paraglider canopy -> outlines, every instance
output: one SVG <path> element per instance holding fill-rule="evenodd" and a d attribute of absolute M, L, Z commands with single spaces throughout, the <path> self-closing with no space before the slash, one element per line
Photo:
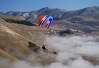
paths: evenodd
<path fill-rule="evenodd" d="M 43 27 L 48 29 L 49 27 L 53 22 L 53 17 L 51 16 L 46 15 L 42 15 L 38 17 L 38 19 L 37 23 L 40 28 L 44 28 Z"/>

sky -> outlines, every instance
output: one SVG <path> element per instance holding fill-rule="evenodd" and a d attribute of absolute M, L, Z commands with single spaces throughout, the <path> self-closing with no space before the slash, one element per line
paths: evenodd
<path fill-rule="evenodd" d="M 57 8 L 69 10 L 74 10 L 81 9 L 86 7 L 95 6 L 99 6 L 99 0 L 0 0 L 0 11 L 28 11 L 37 10 L 44 7 L 55 8 Z"/>

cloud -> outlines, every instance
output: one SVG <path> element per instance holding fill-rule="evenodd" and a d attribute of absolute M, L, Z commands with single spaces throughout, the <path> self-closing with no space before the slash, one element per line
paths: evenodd
<path fill-rule="evenodd" d="M 52 60 L 53 60 L 53 57 L 54 57 L 54 60 L 56 61 L 54 61 L 44 65 L 39 63 L 39 61 L 35 64 L 33 64 L 29 62 L 25 61 L 20 61 L 22 60 L 12 63 L 9 64 L 9 62 L 4 60 L 5 61 L 1 61 L 0 59 L 0 66 L 2 63 L 8 66 L 4 67 L 5 68 L 10 65 L 10 68 L 99 68 L 99 64 L 95 65 L 91 62 L 88 60 L 83 58 L 83 56 L 87 57 L 91 57 L 92 58 L 97 57 L 98 60 L 99 58 L 99 42 L 96 41 L 96 37 L 91 36 L 87 36 L 83 35 L 84 36 L 71 36 L 63 37 L 53 36 L 47 37 L 45 42 L 46 46 L 46 47 L 48 50 L 49 51 L 48 54 L 47 54 L 43 52 L 41 52 L 43 53 L 38 56 L 40 57 L 36 57 L 35 62 L 37 58 L 38 59 L 41 60 L 45 62 L 46 60 L 46 63 Z M 54 56 L 53 55 L 55 55 L 50 53 L 53 52 L 55 51 L 57 52 L 56 56 Z M 32 57 L 31 55 L 30 60 Z M 52 56 L 53 56 L 52 58 L 51 55 Z"/>

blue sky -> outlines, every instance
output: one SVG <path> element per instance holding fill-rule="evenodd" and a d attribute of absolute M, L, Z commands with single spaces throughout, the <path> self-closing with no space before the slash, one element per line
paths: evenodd
<path fill-rule="evenodd" d="M 91 6 L 99 6 L 99 0 L 0 0 L 0 11 L 27 11 L 36 10 L 44 7 L 57 8 L 69 10 L 74 10 L 83 8 Z"/>

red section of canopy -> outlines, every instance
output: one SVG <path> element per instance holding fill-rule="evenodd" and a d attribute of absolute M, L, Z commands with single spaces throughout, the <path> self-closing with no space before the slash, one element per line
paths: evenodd
<path fill-rule="evenodd" d="M 42 15 L 38 17 L 37 24 L 39 25 L 44 17 L 46 16 Z"/>

